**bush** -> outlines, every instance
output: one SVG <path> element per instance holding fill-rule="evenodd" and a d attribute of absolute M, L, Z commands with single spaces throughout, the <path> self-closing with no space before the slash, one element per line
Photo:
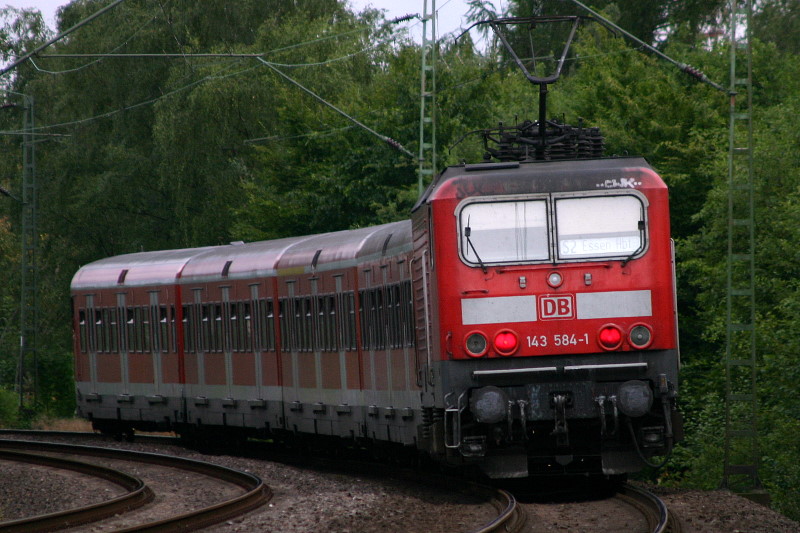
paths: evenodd
<path fill-rule="evenodd" d="M 16 426 L 18 422 L 18 400 L 18 395 L 13 391 L 8 390 L 4 388 L 0 388 L 0 427 L 6 428 Z"/>

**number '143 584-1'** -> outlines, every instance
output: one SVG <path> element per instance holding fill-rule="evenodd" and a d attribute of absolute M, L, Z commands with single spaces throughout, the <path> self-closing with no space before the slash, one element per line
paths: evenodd
<path fill-rule="evenodd" d="M 579 335 L 574 334 L 555 334 L 551 336 L 541 335 L 527 336 L 527 341 L 528 347 L 566 346 L 575 346 L 580 344 L 584 344 L 588 345 L 589 339 L 589 335 L 586 333 Z"/>

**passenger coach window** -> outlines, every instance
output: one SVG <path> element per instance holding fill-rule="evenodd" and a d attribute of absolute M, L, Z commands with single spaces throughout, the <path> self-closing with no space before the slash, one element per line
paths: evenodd
<path fill-rule="evenodd" d="M 259 345 L 260 350 L 275 351 L 275 323 L 274 304 L 272 299 L 260 299 L 257 306 L 258 312 L 258 318 L 256 321 L 256 326 L 258 334 Z M 282 311 L 281 316 L 282 327 L 285 326 L 282 319 Z M 283 330 L 283 335 L 286 335 L 286 330 Z M 283 302 L 281 302 L 281 310 L 283 307 Z"/>
<path fill-rule="evenodd" d="M 87 340 L 88 336 L 87 331 L 87 326 L 86 311 L 83 309 L 79 309 L 79 337 L 80 351 L 85 354 L 88 350 L 88 344 Z"/>
<path fill-rule="evenodd" d="M 547 202 L 543 199 L 521 201 L 493 201 L 469 203 L 461 209 L 459 218 L 460 226 L 460 249 L 463 259 L 468 263 L 479 266 L 487 264 L 512 263 L 545 260 L 549 259 L 549 247 L 547 225 Z"/>
<path fill-rule="evenodd" d="M 558 258 L 562 260 L 590 258 L 621 257 L 633 256 L 644 250 L 644 205 L 638 197 L 631 195 L 567 198 L 556 198 L 555 203 L 555 210 Z"/>
<path fill-rule="evenodd" d="M 195 310 L 194 306 L 186 305 L 182 305 L 182 321 L 183 327 L 184 347 L 185 353 L 196 353 L 196 323 L 194 318 L 195 314 Z M 177 345 L 174 352 L 177 353 Z M 177 335 L 173 338 L 177 339 Z"/>

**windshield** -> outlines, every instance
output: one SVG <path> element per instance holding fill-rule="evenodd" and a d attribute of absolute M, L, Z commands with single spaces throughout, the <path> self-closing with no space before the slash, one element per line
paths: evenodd
<path fill-rule="evenodd" d="M 461 228 L 461 246 L 462 256 L 466 262 L 474 264 L 487 264 L 546 260 L 549 256 L 549 245 L 547 227 L 547 204 L 545 200 L 530 200 L 528 201 L 510 201 L 471 203 L 463 207 L 460 214 Z"/>
<path fill-rule="evenodd" d="M 636 196 L 622 195 L 620 196 L 586 197 L 555 200 L 556 230 L 558 237 L 558 258 L 563 259 L 594 258 L 629 256 L 643 248 L 644 215 L 642 202 Z"/>
<path fill-rule="evenodd" d="M 617 258 L 628 261 L 646 249 L 645 214 L 646 199 L 638 192 L 621 194 L 557 195 L 521 200 L 510 200 L 500 197 L 470 199 L 464 202 L 457 211 L 460 235 L 459 250 L 463 261 L 471 266 L 517 263 L 565 261 Z"/>

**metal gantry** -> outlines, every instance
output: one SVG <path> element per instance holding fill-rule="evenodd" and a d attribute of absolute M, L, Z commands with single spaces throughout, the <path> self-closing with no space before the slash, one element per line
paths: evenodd
<path fill-rule="evenodd" d="M 23 95 L 24 122 L 23 145 L 22 206 L 22 243 L 20 305 L 20 347 L 17 374 L 17 385 L 19 393 L 19 408 L 23 408 L 27 390 L 34 402 L 37 400 L 38 376 L 37 344 L 36 339 L 39 315 L 37 280 L 38 233 L 37 224 L 37 213 L 38 201 L 35 159 L 34 117 L 34 100 L 32 96 Z"/>
<path fill-rule="evenodd" d="M 23 153 L 22 192 L 20 197 L 1 187 L 0 193 L 21 204 L 21 247 L 19 348 L 14 385 L 19 398 L 18 405 L 20 412 L 24 410 L 26 397 L 35 403 L 38 398 L 38 365 L 36 336 L 38 331 L 39 311 L 37 270 L 38 240 L 37 217 L 38 199 L 36 178 L 34 108 L 34 97 L 6 89 L 6 93 L 22 97 L 23 105 L 4 103 L 1 108 L 23 108 L 23 114 Z"/>
<path fill-rule="evenodd" d="M 728 204 L 727 294 L 725 367 L 726 375 L 725 412 L 725 443 L 722 486 L 741 492 L 760 490 L 757 420 L 758 405 L 756 381 L 757 360 L 756 343 L 755 274 L 754 164 L 752 97 L 752 53 L 750 39 L 752 0 L 731 0 L 730 45 L 730 94 Z"/>
<path fill-rule="evenodd" d="M 435 0 L 431 0 L 430 11 L 428 9 L 428 0 L 424 0 L 422 23 L 423 23 L 421 56 L 420 128 L 419 135 L 419 143 L 418 196 L 422 196 L 425 186 L 432 178 L 437 167 L 436 148 L 436 63 L 437 57 L 436 24 L 435 20 L 436 14 Z"/>

